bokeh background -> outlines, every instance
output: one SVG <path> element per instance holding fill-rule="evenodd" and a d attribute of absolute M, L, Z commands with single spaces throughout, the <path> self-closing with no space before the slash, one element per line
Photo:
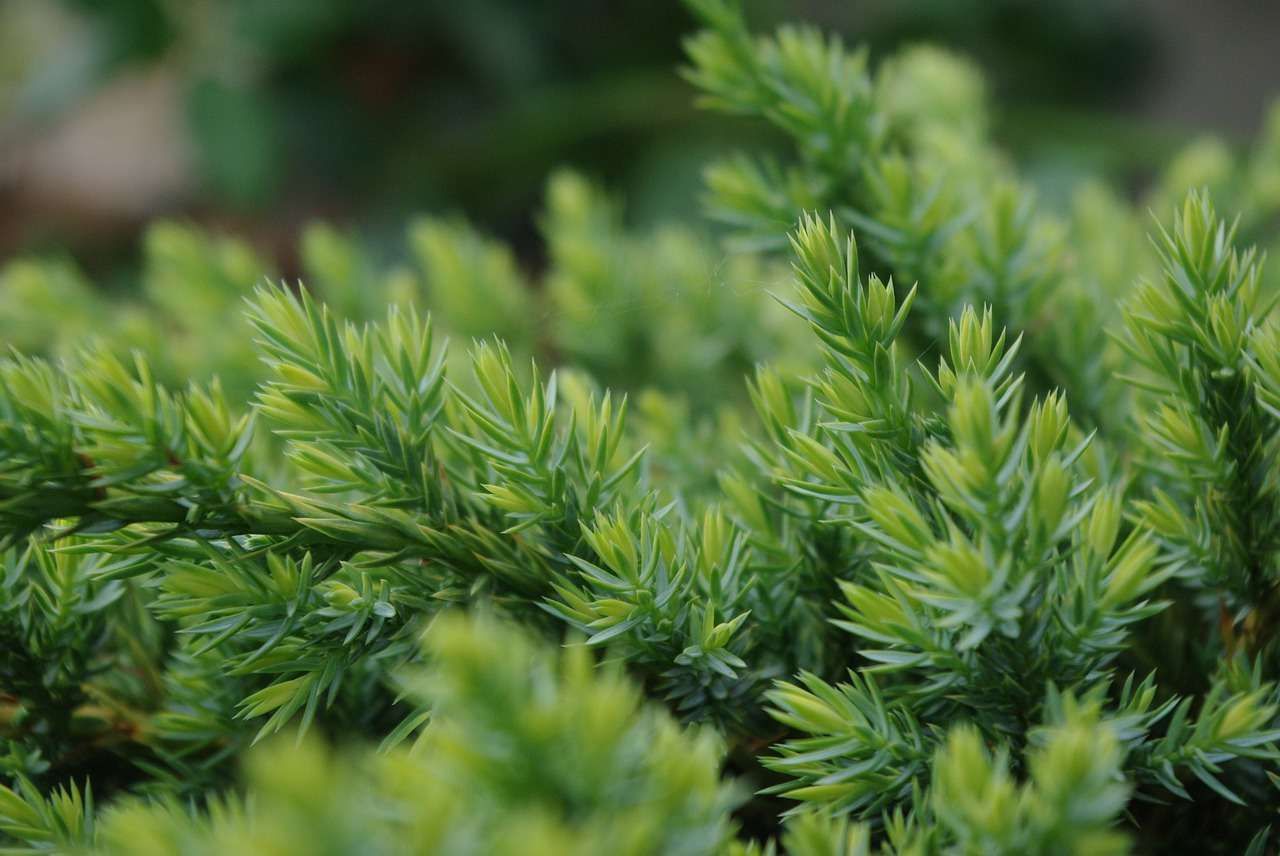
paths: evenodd
<path fill-rule="evenodd" d="M 536 219 L 547 175 L 560 165 L 573 165 L 620 194 L 635 222 L 698 218 L 699 170 L 709 157 L 728 148 L 775 145 L 759 127 L 696 110 L 691 89 L 678 75 L 682 38 L 694 27 L 689 13 L 675 0 L 470 0 L 466 2 L 365 0 L 0 0 L 0 260 L 24 254 L 67 254 L 100 283 L 129 282 L 145 223 L 157 217 L 175 218 L 245 238 L 284 275 L 297 274 L 297 232 L 316 218 L 355 228 L 372 244 L 399 238 L 405 218 L 417 212 L 462 213 L 485 230 L 513 243 L 523 266 L 540 265 Z M 782 20 L 806 19 L 883 54 L 905 43 L 930 40 L 967 53 L 983 67 L 993 88 L 997 137 L 1049 199 L 1084 173 L 1099 174 L 1136 193 L 1174 152 L 1204 134 L 1241 147 L 1252 137 L 1280 83 L 1280 4 L 1258 0 L 1062 0 L 863 0 L 859 2 L 747 0 L 749 19 L 761 31 Z"/>

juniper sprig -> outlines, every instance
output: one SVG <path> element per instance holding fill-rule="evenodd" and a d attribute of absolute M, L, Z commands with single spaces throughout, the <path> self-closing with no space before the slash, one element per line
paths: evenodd
<path fill-rule="evenodd" d="M 1081 188 L 1065 211 L 1044 206 L 990 141 L 982 77 L 965 61 L 934 48 L 913 47 L 878 61 L 808 27 L 754 37 L 737 7 L 723 0 L 695 0 L 704 30 L 687 41 L 688 75 L 709 106 L 765 121 L 780 135 L 785 159 L 732 155 L 707 171 L 709 213 L 729 226 L 725 248 L 691 225 L 631 228 L 619 203 L 572 172 L 551 177 L 541 223 L 547 268 L 534 278 L 509 248 L 457 218 L 413 220 L 402 256 L 387 264 L 357 236 L 314 224 L 300 238 L 305 284 L 281 284 L 243 244 L 165 223 L 150 229 L 137 292 L 121 301 L 94 290 L 68 263 L 21 259 L 0 271 L 0 328 L 14 345 L 0 363 L 0 845 L 5 852 L 164 853 L 1104 854 L 1177 847 L 1264 854 L 1280 799 L 1280 698 L 1275 620 L 1280 616 L 1280 323 L 1262 255 L 1244 244 L 1269 240 L 1279 170 L 1274 126 L 1219 190 L 1241 218 L 1225 218 L 1196 190 L 1171 214 L 1166 203 L 1190 161 L 1175 164 L 1150 198 L 1159 217 L 1145 245 L 1141 216 L 1101 183 Z"/>

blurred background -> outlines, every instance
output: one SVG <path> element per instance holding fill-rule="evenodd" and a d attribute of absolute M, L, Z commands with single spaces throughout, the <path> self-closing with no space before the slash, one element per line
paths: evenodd
<path fill-rule="evenodd" d="M 67 254 L 101 283 L 128 280 L 147 220 L 167 216 L 244 238 L 283 275 L 298 273 L 297 236 L 315 218 L 354 228 L 371 244 L 399 239 L 412 212 L 463 213 L 484 230 L 512 242 L 523 266 L 540 265 L 536 220 L 548 173 L 571 164 L 620 194 L 635 222 L 698 218 L 699 171 L 709 156 L 733 147 L 774 144 L 758 126 L 698 111 L 677 69 L 692 17 L 675 0 L 471 0 L 467 2 L 364 0 L 0 0 L 0 260 L 28 253 Z M 1135 193 L 1175 151 L 1206 133 L 1241 147 L 1253 136 L 1280 81 L 1280 5 L 1272 0 L 1063 0 L 1053 3 L 1028 0 L 748 0 L 748 17 L 759 31 L 785 20 L 808 20 L 882 54 L 905 43 L 932 40 L 973 56 L 990 78 L 998 138 L 1049 198 L 1084 173 L 1100 174 Z"/>

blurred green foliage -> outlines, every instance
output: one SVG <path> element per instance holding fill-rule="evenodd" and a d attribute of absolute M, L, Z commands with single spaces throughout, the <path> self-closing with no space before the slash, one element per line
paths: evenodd
<path fill-rule="evenodd" d="M 182 101 L 180 114 L 202 186 L 180 205 L 202 215 L 231 212 L 261 227 L 298 209 L 331 210 L 369 226 L 394 223 L 421 208 L 461 210 L 493 230 L 516 239 L 522 257 L 529 251 L 530 218 L 547 172 L 566 162 L 624 192 L 642 221 L 692 218 L 698 168 L 708 154 L 746 133 L 767 148 L 772 138 L 691 110 L 687 92 L 673 72 L 690 19 L 677 3 L 659 10 L 638 1 L 599 5 L 578 0 L 482 0 L 470 3 L 321 0 L 283 2 L 127 0 L 118 2 L 14 0 L 0 12 L 0 30 L 12 33 L 11 66 L 0 77 L 0 114 L 43 122 L 74 111 L 108 81 L 149 68 L 176 80 Z M 1113 0 L 1082 0 L 1044 5 L 1015 0 L 951 3 L 916 0 L 905 4 L 871 3 L 860 9 L 814 3 L 805 13 L 886 53 L 905 43 L 941 39 L 978 57 L 1003 97 L 1017 104 L 1073 106 L 1111 103 L 1140 84 L 1152 67 L 1151 35 L 1133 10 Z M 796 13 L 776 0 L 752 0 L 751 17 L 765 24 Z M 1031 122 L 1032 138 L 1053 142 L 1053 133 Z M 77 239 L 52 222 L 53 239 Z"/>
<path fill-rule="evenodd" d="M 1001 120 L 980 67 L 948 48 L 854 49 L 810 26 L 783 26 L 763 38 L 732 3 L 696 0 L 684 74 L 737 131 L 695 186 L 675 162 L 700 150 L 685 138 L 648 167 L 675 187 L 619 196 L 577 170 L 543 171 L 547 151 L 607 174 L 686 122 L 680 83 L 648 72 L 650 40 L 686 28 L 684 18 L 551 4 L 375 5 L 372 18 L 346 2 L 74 5 L 100 26 L 99 70 L 177 54 L 203 173 L 226 210 L 269 212 L 316 171 L 360 211 L 422 206 L 401 221 L 373 214 L 356 229 L 315 220 L 272 254 L 218 230 L 170 220 L 148 225 L 137 263 L 102 286 L 67 255 L 32 253 L 0 267 L 0 336 L 14 348 L 0 363 L 0 644 L 0 836 L 33 852 L 856 853 L 1117 853 L 1196 842 L 1208 852 L 1263 852 L 1277 804 L 1280 409 L 1276 276 L 1246 244 L 1276 245 L 1280 210 L 1280 111 L 1248 148 L 1194 141 L 1136 193 L 1106 169 L 1060 194 L 1036 186 L 997 145 Z M 1024 4 L 907 5 L 1015 58 L 1056 37 L 1120 49 L 1124 28 L 1096 34 L 1066 11 L 1035 18 Z M 463 64 L 493 102 L 473 124 L 468 93 L 412 91 L 422 74 L 445 80 Z M 508 229 L 535 168 L 541 193 L 532 236 Z M 583 50 L 555 23 L 618 30 Z M 422 142 L 414 124 L 445 113 L 461 122 Z M 695 194 L 722 231 L 693 222 Z M 1216 214 L 1203 187 L 1240 218 Z"/>

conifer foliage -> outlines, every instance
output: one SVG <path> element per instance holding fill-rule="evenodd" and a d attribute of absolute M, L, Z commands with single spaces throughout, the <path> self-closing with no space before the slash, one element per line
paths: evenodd
<path fill-rule="evenodd" d="M 1262 192 L 1231 197 L 1243 216 L 1219 214 L 1200 190 L 1150 221 L 1100 186 L 1084 187 L 1067 213 L 1044 209 L 989 142 L 981 77 L 961 58 L 913 47 L 872 67 L 866 54 L 803 26 L 759 38 L 724 0 L 695 0 L 704 29 L 689 40 L 687 75 L 710 105 L 774 125 L 790 157 L 729 157 L 707 172 L 710 214 L 730 224 L 729 254 L 687 227 L 629 230 L 615 202 L 574 173 L 553 176 L 542 221 L 549 268 L 533 288 L 507 248 L 454 219 L 411 223 L 404 262 L 384 267 L 353 237 L 316 225 L 302 238 L 306 285 L 277 283 L 244 246 L 166 223 L 150 232 L 138 301 L 109 305 L 65 264 L 22 259 L 0 272 L 0 328 L 29 331 L 0 362 L 0 833 L 5 853 L 1106 854 L 1194 846 L 1205 852 L 1273 852 L 1269 827 L 1280 804 L 1280 336 L 1275 285 L 1236 223 L 1264 242 L 1272 200 Z M 1280 145 L 1264 143 L 1248 169 L 1260 175 Z M 77 312 L 90 303 L 103 320 L 91 337 Z"/>

